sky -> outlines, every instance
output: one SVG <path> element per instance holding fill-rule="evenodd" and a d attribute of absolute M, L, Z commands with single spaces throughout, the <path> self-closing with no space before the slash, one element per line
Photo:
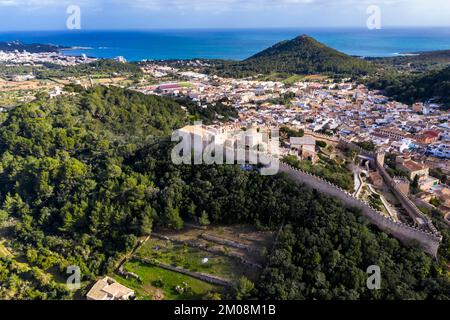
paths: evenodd
<path fill-rule="evenodd" d="M 64 30 L 68 19 L 67 8 L 72 5 L 79 6 L 81 13 L 81 29 L 91 30 L 106 29 L 173 29 L 196 28 L 263 28 L 286 27 L 365 27 L 368 17 L 367 8 L 371 5 L 377 5 L 381 10 L 381 28 L 407 26 L 450 26 L 450 0 L 0 0 L 0 31 L 45 30 Z"/>

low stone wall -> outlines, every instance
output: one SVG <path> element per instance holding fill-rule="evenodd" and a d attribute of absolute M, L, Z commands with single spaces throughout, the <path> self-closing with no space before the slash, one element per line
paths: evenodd
<path fill-rule="evenodd" d="M 205 240 L 213 242 L 221 245 L 225 245 L 231 247 L 245 250 L 249 252 L 253 252 L 257 253 L 257 250 L 247 245 L 244 245 L 240 243 L 230 240 L 205 233 L 201 235 L 201 238 L 205 239 Z"/>
<path fill-rule="evenodd" d="M 340 139 L 334 136 L 330 136 L 323 134 L 322 134 L 308 130 L 304 130 L 304 135 L 306 136 L 310 136 L 316 139 L 316 140 L 323 141 L 329 144 L 335 145 L 339 143 Z"/>
<path fill-rule="evenodd" d="M 207 229 L 207 227 L 206 226 L 202 226 L 190 223 L 186 223 L 185 221 L 184 226 L 187 227 L 192 228 L 194 229 L 206 231 Z"/>
<path fill-rule="evenodd" d="M 189 276 L 196 279 L 210 283 L 216 285 L 225 286 L 229 287 L 233 286 L 233 282 L 219 277 L 207 274 L 195 272 L 190 271 L 180 267 L 177 267 L 162 263 L 157 261 L 153 261 L 148 259 L 140 259 L 140 261 L 157 266 L 164 269 L 182 274 Z"/>
<path fill-rule="evenodd" d="M 280 163 L 280 172 L 286 173 L 295 181 L 306 185 L 320 192 L 328 194 L 341 200 L 346 206 L 360 209 L 363 214 L 369 221 L 377 226 L 382 230 L 394 236 L 403 242 L 408 243 L 415 242 L 421 246 L 425 251 L 434 256 L 437 256 L 437 252 L 442 238 L 430 232 L 427 232 L 411 226 L 401 223 L 395 221 L 390 218 L 384 216 L 368 204 L 357 198 L 341 188 L 321 178 L 299 170 L 285 163 Z"/>

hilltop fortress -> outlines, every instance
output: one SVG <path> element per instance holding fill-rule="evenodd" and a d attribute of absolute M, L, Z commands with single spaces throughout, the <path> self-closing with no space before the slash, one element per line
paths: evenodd
<path fill-rule="evenodd" d="M 340 137 L 323 135 L 305 130 L 305 136 L 311 136 L 320 141 L 342 148 L 354 150 L 361 156 L 370 162 L 370 167 L 379 173 L 388 187 L 399 201 L 403 208 L 414 222 L 414 225 L 403 223 L 386 216 L 366 202 L 338 186 L 331 183 L 322 178 L 297 169 L 279 159 L 280 153 L 270 152 L 276 150 L 271 148 L 258 152 L 258 162 L 264 165 L 278 163 L 278 172 L 286 174 L 296 182 L 304 184 L 313 189 L 340 199 L 347 207 L 356 208 L 373 224 L 385 232 L 408 244 L 416 244 L 431 255 L 436 257 L 442 240 L 442 236 L 432 223 L 431 219 L 420 211 L 417 207 L 399 187 L 394 179 L 390 177 L 384 167 L 384 154 L 370 152 L 349 141 Z M 209 142 L 213 136 L 215 141 L 231 142 L 238 131 L 243 129 L 233 125 L 217 127 L 212 126 L 208 127 L 201 126 L 201 130 L 193 130 L 192 126 L 180 129 L 180 131 L 193 135 L 200 135 L 192 138 L 205 142 Z M 260 138 L 262 132 L 270 132 L 274 128 L 257 129 L 253 127 L 236 136 L 244 139 L 249 148 L 257 144 L 267 142 Z M 219 140 L 215 135 L 220 135 Z"/>

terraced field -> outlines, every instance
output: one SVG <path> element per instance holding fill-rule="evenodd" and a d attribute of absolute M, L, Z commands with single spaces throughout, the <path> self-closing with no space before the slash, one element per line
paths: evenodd
<path fill-rule="evenodd" d="M 245 277 L 253 281 L 257 280 L 261 269 L 258 266 L 264 263 L 263 252 L 268 250 L 273 240 L 273 234 L 269 232 L 260 232 L 244 226 L 199 228 L 194 226 L 186 226 L 183 230 L 175 232 L 161 229 L 145 242 L 123 266 L 123 271 L 116 273 L 113 277 L 126 286 L 135 290 L 138 299 L 174 300 L 181 299 L 199 299 L 207 295 L 225 295 L 229 288 L 216 285 L 208 277 L 209 276 L 221 279 L 230 284 L 237 282 L 241 277 Z M 183 274 L 186 270 L 190 275 Z M 172 268 L 179 269 L 172 272 Z"/>
<path fill-rule="evenodd" d="M 209 293 L 221 293 L 224 289 L 182 274 L 170 271 L 154 266 L 137 261 L 132 261 L 125 264 L 124 269 L 129 272 L 133 272 L 139 276 L 142 282 L 131 278 L 127 279 L 121 276 L 115 275 L 114 278 L 124 285 L 135 290 L 138 299 L 151 300 L 182 300 L 201 299 Z M 176 290 L 177 286 L 182 288 L 186 283 L 188 291 L 180 292 Z"/>
<path fill-rule="evenodd" d="M 214 275 L 229 280 L 236 280 L 243 276 L 252 277 L 255 273 L 254 268 L 248 267 L 231 258 L 221 255 L 213 254 L 206 251 L 184 245 L 162 240 L 151 238 L 136 254 L 140 257 L 154 259 L 162 263 L 182 268 L 191 271 L 204 273 Z"/>

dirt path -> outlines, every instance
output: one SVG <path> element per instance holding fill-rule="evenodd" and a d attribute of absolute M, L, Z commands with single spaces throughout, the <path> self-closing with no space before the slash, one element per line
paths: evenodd
<path fill-rule="evenodd" d="M 123 266 L 135 253 L 138 250 L 149 240 L 151 236 L 149 235 L 143 240 L 139 241 L 131 251 L 127 254 L 125 256 L 119 263 L 116 269 L 116 272 L 121 270 Z"/>

